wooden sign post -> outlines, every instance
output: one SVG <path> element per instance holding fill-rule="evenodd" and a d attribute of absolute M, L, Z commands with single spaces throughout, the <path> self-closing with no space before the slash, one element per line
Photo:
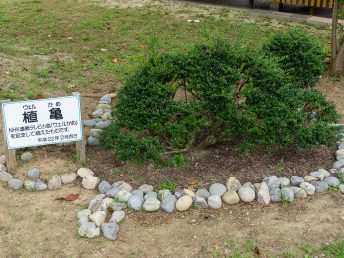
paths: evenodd
<path fill-rule="evenodd" d="M 80 94 L 72 96 L 57 98 L 2 103 L 2 113 L 5 148 L 6 162 L 8 171 L 13 174 L 16 172 L 16 149 L 37 146 L 48 145 L 71 142 L 76 142 L 76 147 L 77 157 L 81 163 L 86 163 L 86 152 L 85 148 L 86 142 L 83 135 L 83 126 L 81 116 Z"/>

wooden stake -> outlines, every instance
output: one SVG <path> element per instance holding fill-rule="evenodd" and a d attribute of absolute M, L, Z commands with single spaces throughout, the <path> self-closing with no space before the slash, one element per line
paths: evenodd
<path fill-rule="evenodd" d="M 76 144 L 76 150 L 77 158 L 81 163 L 82 164 L 86 164 L 87 161 L 86 156 L 86 141 L 84 135 L 83 138 L 81 141 L 77 141 Z M 79 92 L 73 92 L 72 95 L 75 96 L 79 96 L 80 98 L 80 110 L 81 108 L 81 96 Z"/>
<path fill-rule="evenodd" d="M 6 162 L 7 171 L 12 174 L 15 174 L 16 172 L 16 150 L 14 149 L 8 149 L 8 147 L 6 137 L 6 131 L 4 123 L 4 118 L 2 117 L 2 125 L 4 141 L 5 152 Z M 2 116 L 2 112 L 1 111 L 1 116 Z M 2 108 L 2 105 L 1 106 Z"/>

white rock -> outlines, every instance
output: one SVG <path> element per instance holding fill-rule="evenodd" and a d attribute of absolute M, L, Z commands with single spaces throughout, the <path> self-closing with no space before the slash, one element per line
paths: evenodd
<path fill-rule="evenodd" d="M 149 192 L 153 192 L 154 189 L 153 186 L 146 184 L 144 184 L 140 186 L 139 189 L 140 190 L 141 190 L 145 193 Z"/>
<path fill-rule="evenodd" d="M 29 180 L 25 180 L 24 183 L 24 188 L 29 191 L 35 191 L 35 181 Z"/>
<path fill-rule="evenodd" d="M 238 194 L 241 200 L 246 203 L 253 202 L 255 198 L 255 194 L 254 190 L 253 190 L 249 187 L 241 187 L 238 192 Z"/>
<path fill-rule="evenodd" d="M 223 202 L 225 202 L 227 204 L 233 205 L 239 203 L 240 201 L 240 199 L 237 193 L 238 192 L 232 191 L 234 190 L 230 190 L 226 192 L 222 197 Z"/>
<path fill-rule="evenodd" d="M 308 195 L 313 195 L 315 192 L 315 186 L 314 186 L 311 184 L 307 182 L 304 182 L 300 184 L 300 188 L 304 190 L 307 194 Z"/>
<path fill-rule="evenodd" d="M 106 217 L 106 212 L 104 211 L 97 211 L 93 213 L 94 214 L 89 215 L 89 219 L 93 222 L 94 222 L 97 227 L 100 227 L 103 222 L 105 221 Z"/>
<path fill-rule="evenodd" d="M 82 180 L 82 186 L 86 189 L 91 190 L 96 189 L 97 185 L 99 184 L 100 180 L 98 177 L 88 176 L 90 177 L 84 177 Z"/>
<path fill-rule="evenodd" d="M 193 201 L 192 197 L 188 195 L 185 195 L 181 197 L 177 200 L 176 205 L 176 209 L 179 211 L 184 211 L 188 210 L 191 206 L 193 202 Z"/>
<path fill-rule="evenodd" d="M 77 214 L 77 219 L 79 219 L 83 216 L 87 216 L 87 218 L 90 214 L 91 216 L 91 210 L 87 209 L 84 209 L 80 210 Z"/>
<path fill-rule="evenodd" d="M 7 169 L 5 165 L 0 163 L 0 171 L 5 172 L 7 172 Z"/>
<path fill-rule="evenodd" d="M 241 184 L 239 180 L 234 177 L 229 177 L 226 183 L 226 186 L 229 192 L 229 190 L 237 191 L 241 188 Z"/>
<path fill-rule="evenodd" d="M 190 189 L 183 189 L 183 193 L 185 193 L 185 194 L 190 196 L 193 197 L 195 196 L 195 193 Z"/>
<path fill-rule="evenodd" d="M 48 185 L 48 189 L 50 190 L 54 190 L 60 188 L 62 184 L 60 176 L 55 175 L 49 180 Z"/>
<path fill-rule="evenodd" d="M 257 195 L 257 201 L 262 204 L 269 204 L 271 200 L 271 199 L 268 186 L 265 182 L 262 182 L 260 185 Z"/>
<path fill-rule="evenodd" d="M 142 207 L 144 208 L 142 209 L 148 212 L 151 212 L 159 210 L 160 206 L 160 201 L 158 199 L 154 198 L 147 198 L 144 202 Z"/>
<path fill-rule="evenodd" d="M 96 227 L 95 223 L 89 222 L 84 222 L 86 223 L 82 223 L 78 230 L 78 234 L 81 236 L 89 238 L 94 238 L 100 236 L 100 228 Z"/>
<path fill-rule="evenodd" d="M 123 181 L 118 181 L 112 184 L 114 185 L 111 186 L 118 188 L 120 190 L 125 190 L 129 192 L 133 191 L 132 190 L 132 186 L 131 186 L 127 183 Z"/>
<path fill-rule="evenodd" d="M 117 224 L 121 222 L 125 217 L 125 212 L 123 211 L 114 211 L 109 221 L 109 223 L 115 223 Z"/>
<path fill-rule="evenodd" d="M 77 174 L 73 173 L 69 174 L 65 174 L 61 175 L 61 180 L 63 184 L 67 184 L 72 183 L 76 180 L 77 176 Z"/>
<path fill-rule="evenodd" d="M 131 195 L 131 193 L 129 191 L 125 190 L 121 190 L 116 194 L 115 198 L 120 202 L 128 202 L 129 198 Z"/>
<path fill-rule="evenodd" d="M 94 172 L 91 170 L 87 168 L 81 168 L 77 171 L 77 175 L 81 177 L 82 178 L 90 177 L 94 176 Z"/>

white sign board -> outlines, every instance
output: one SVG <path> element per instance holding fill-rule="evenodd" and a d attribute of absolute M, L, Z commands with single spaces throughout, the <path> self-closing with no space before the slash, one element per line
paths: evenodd
<path fill-rule="evenodd" d="M 79 141 L 83 139 L 82 130 L 82 124 L 80 106 L 80 96 L 68 96 L 68 97 L 35 100 L 29 101 L 3 103 L 2 109 L 4 122 L 4 127 L 8 149 L 14 149 L 35 146 L 62 143 L 75 141 Z"/>

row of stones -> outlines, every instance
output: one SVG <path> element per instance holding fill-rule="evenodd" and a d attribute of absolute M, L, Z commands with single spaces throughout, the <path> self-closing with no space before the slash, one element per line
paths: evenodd
<path fill-rule="evenodd" d="M 84 126 L 94 128 L 90 130 L 90 135 L 87 140 L 88 145 L 99 145 L 99 140 L 98 142 L 99 135 L 102 130 L 103 129 L 107 128 L 111 123 L 112 118 L 111 114 L 112 110 L 111 109 L 111 105 L 112 99 L 116 97 L 116 93 L 111 93 L 113 94 L 108 94 L 101 97 L 96 107 L 95 111 L 90 114 L 89 113 L 90 118 L 83 121 Z"/>

